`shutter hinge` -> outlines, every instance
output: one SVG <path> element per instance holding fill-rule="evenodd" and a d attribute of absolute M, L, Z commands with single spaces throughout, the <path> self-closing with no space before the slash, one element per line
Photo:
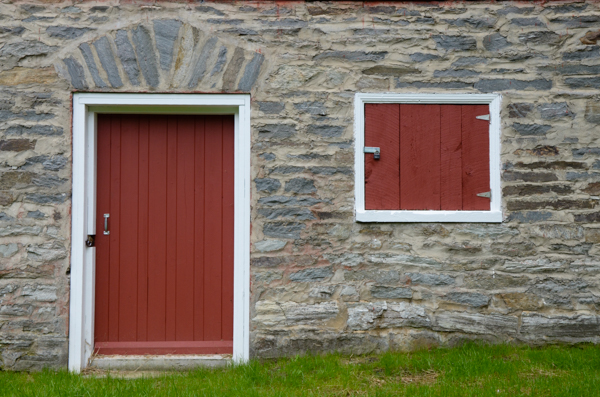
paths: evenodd
<path fill-rule="evenodd" d="M 488 114 L 484 115 L 476 116 L 476 119 L 490 121 L 490 116 L 491 115 Z"/>
<path fill-rule="evenodd" d="M 364 153 L 370 153 L 374 154 L 374 158 L 375 160 L 379 160 L 380 158 L 380 148 L 378 147 L 364 147 Z"/>
<path fill-rule="evenodd" d="M 489 192 L 486 192 L 475 194 L 479 197 L 490 198 L 491 200 L 491 191 L 487 191 Z"/>

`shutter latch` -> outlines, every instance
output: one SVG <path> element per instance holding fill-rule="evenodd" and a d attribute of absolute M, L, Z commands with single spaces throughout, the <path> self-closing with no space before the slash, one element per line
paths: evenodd
<path fill-rule="evenodd" d="M 364 153 L 372 153 L 374 154 L 374 158 L 375 160 L 379 160 L 380 158 L 380 148 L 378 147 L 364 147 Z"/>
<path fill-rule="evenodd" d="M 490 198 L 491 200 L 491 191 L 487 191 L 489 192 L 486 192 L 475 194 L 479 197 Z"/>
<path fill-rule="evenodd" d="M 490 121 L 490 116 L 491 115 L 488 114 L 484 115 L 476 116 L 476 119 Z"/>

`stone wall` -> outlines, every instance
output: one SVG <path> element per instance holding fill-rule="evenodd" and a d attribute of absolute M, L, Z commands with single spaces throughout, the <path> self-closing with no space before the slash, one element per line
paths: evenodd
<path fill-rule="evenodd" d="M 71 92 L 76 91 L 127 92 L 250 92 L 252 96 L 252 251 L 251 355 L 267 357 L 310 351 L 366 352 L 454 344 L 473 339 L 535 343 L 597 341 L 600 330 L 598 308 L 600 160 L 599 123 L 600 47 L 579 41 L 590 30 L 600 30 L 600 4 L 593 2 L 553 2 L 529 4 L 518 2 L 419 3 L 317 2 L 151 3 L 1 3 L 0 9 L 0 368 L 17 370 L 66 366 L 68 334 L 71 164 Z M 354 222 L 353 99 L 355 92 L 501 93 L 503 208 L 506 220 L 501 224 L 361 224 Z"/>

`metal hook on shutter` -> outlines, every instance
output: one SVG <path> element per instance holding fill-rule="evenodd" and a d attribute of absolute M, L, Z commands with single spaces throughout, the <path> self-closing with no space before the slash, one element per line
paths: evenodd
<path fill-rule="evenodd" d="M 108 219 L 110 216 L 110 214 L 104 214 L 104 230 L 103 234 L 105 235 L 109 235 L 110 233 L 110 231 L 108 229 Z"/>
<path fill-rule="evenodd" d="M 379 160 L 380 158 L 380 148 L 378 147 L 364 147 L 364 153 L 372 153 L 374 154 L 374 158 L 375 160 Z"/>

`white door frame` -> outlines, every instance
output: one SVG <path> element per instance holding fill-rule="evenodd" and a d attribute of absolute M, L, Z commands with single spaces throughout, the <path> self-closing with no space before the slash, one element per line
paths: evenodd
<path fill-rule="evenodd" d="M 155 113 L 176 114 L 233 114 L 235 123 L 234 208 L 234 301 L 233 360 L 241 362 L 249 359 L 250 264 L 250 154 L 251 140 L 250 117 L 250 95 L 192 94 L 150 94 L 74 93 L 73 98 L 73 167 L 70 296 L 69 335 L 69 350 L 68 367 L 70 371 L 78 372 L 85 368 L 93 352 L 94 342 L 95 248 L 84 245 L 87 235 L 96 235 L 96 122 L 98 113 Z"/>

